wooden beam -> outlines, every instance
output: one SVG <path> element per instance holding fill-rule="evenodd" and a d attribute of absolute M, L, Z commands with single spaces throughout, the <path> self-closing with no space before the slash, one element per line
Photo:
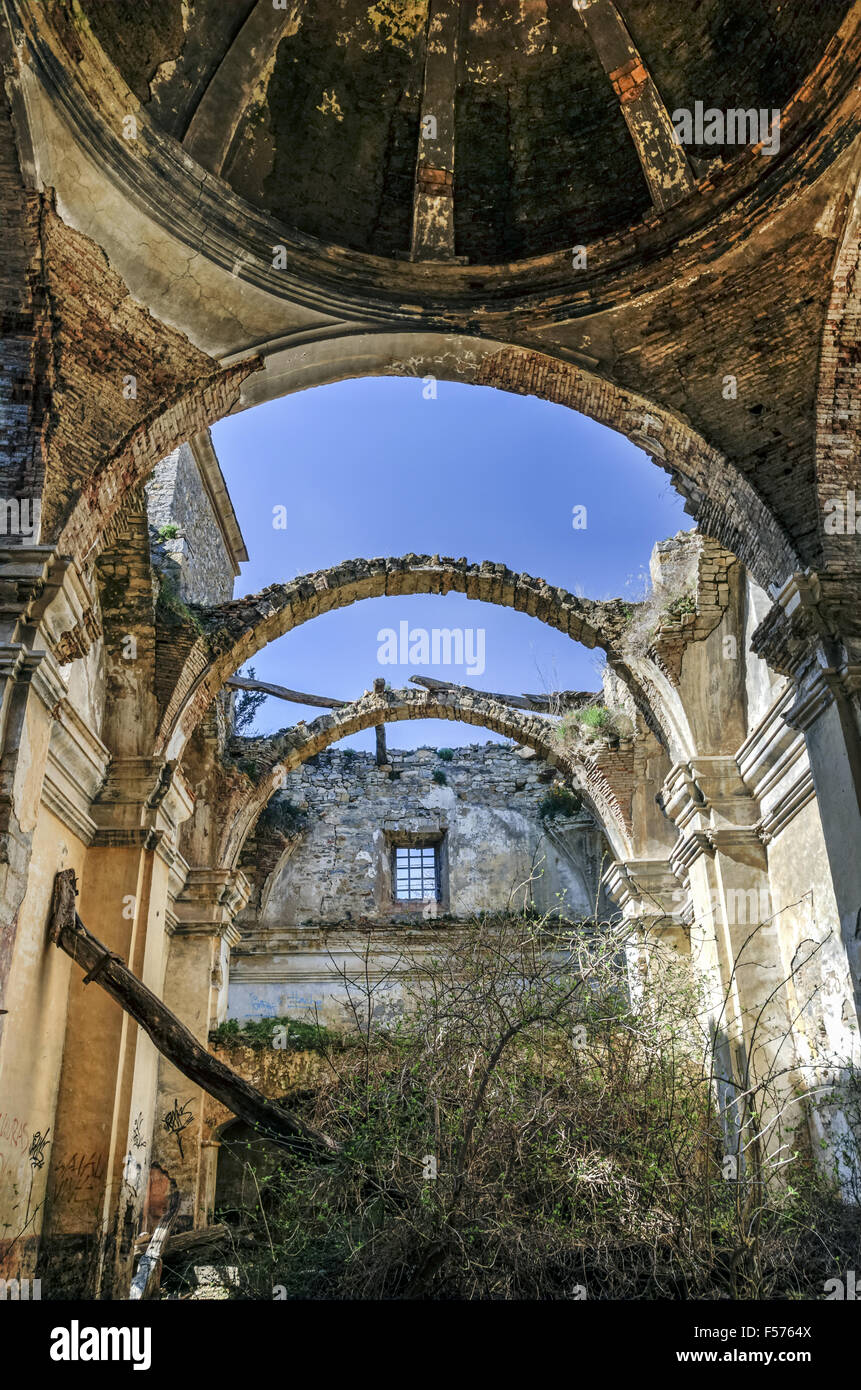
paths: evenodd
<path fill-rule="evenodd" d="M 415 174 L 411 255 L 413 260 L 453 261 L 455 248 L 453 188 L 455 149 L 455 112 L 460 14 L 460 0 L 429 0 L 420 126 Z"/>
<path fill-rule="evenodd" d="M 129 1295 L 131 1301 L 144 1300 L 151 1296 L 157 1288 L 160 1280 L 162 1254 L 179 1207 L 180 1195 L 179 1191 L 174 1191 L 171 1195 L 168 1207 L 158 1223 L 145 1252 L 141 1255 L 136 1272 L 132 1280 Z"/>
<path fill-rule="evenodd" d="M 696 181 L 684 150 L 677 142 L 671 116 L 613 0 L 575 0 L 575 6 L 594 45 L 598 57 L 619 99 L 620 108 L 634 143 L 656 209 L 663 212 L 695 190 Z"/>
<path fill-rule="evenodd" d="M 375 726 L 376 748 L 376 764 L 381 767 L 388 764 L 385 725 L 384 721 Z M 385 679 L 377 676 L 373 683 L 374 692 L 379 694 L 385 690 Z"/>
<path fill-rule="evenodd" d="M 56 875 L 52 916 L 48 936 L 85 971 L 84 984 L 94 980 L 141 1026 L 157 1048 L 180 1072 L 268 1138 L 307 1153 L 332 1156 L 340 1147 L 327 1136 L 268 1099 L 203 1047 L 177 1016 L 83 925 L 74 908 L 76 888 L 74 870 L 62 870 Z"/>
<path fill-rule="evenodd" d="M 594 703 L 597 697 L 596 692 L 559 691 L 548 695 L 528 694 L 517 696 L 479 690 L 463 685 L 442 681 L 432 677 L 410 676 L 410 682 L 432 691 L 441 691 L 448 690 L 460 694 L 477 695 L 515 708 L 550 714 L 579 708 Z"/>
<path fill-rule="evenodd" d="M 230 1235 L 230 1229 L 227 1225 L 220 1223 L 169 1235 L 162 1249 L 162 1260 L 168 1262 L 176 1262 L 195 1257 L 218 1246 L 227 1241 Z M 134 1241 L 135 1253 L 144 1253 L 152 1238 L 149 1234 L 143 1234 Z"/>
<path fill-rule="evenodd" d="M 348 702 L 341 700 L 295 691 L 282 686 L 240 677 L 231 677 L 225 683 L 226 687 L 242 690 L 248 690 L 260 692 L 294 703 L 329 709 L 344 707 Z"/>

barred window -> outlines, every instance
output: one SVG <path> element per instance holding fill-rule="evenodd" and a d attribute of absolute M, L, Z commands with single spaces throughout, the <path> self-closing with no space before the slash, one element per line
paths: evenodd
<path fill-rule="evenodd" d="M 439 860 L 438 845 L 414 846 L 395 846 L 393 853 L 393 893 L 395 901 L 416 901 L 439 898 Z"/>

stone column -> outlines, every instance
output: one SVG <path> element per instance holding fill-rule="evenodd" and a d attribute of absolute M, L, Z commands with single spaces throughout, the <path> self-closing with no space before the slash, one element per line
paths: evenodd
<path fill-rule="evenodd" d="M 72 1286 L 76 1293 L 125 1295 L 150 1161 L 158 1063 L 156 1047 L 123 1009 L 95 984 L 84 986 L 82 972 L 72 970 L 64 1060 L 60 1084 L 49 1185 L 46 1257 L 55 1287 Z M 159 996 L 163 991 L 166 957 L 166 914 L 170 877 L 175 862 L 178 827 L 191 811 L 191 795 L 172 767 L 147 758 L 119 758 L 112 763 L 108 783 L 91 811 L 98 828 L 88 853 L 78 901 L 79 916 L 91 932 L 126 961 L 130 969 Z"/>
<path fill-rule="evenodd" d="M 241 935 L 233 923 L 248 901 L 251 885 L 242 870 L 191 869 L 173 908 L 169 956 L 163 1000 L 205 1047 L 210 1030 L 226 1016 L 230 951 Z M 207 1093 L 187 1079 L 168 1060 L 161 1058 L 152 1148 L 153 1158 L 144 1224 L 150 1231 L 160 1215 L 171 1191 L 178 1189 L 181 1195 L 177 1229 L 205 1226 L 211 1217 L 215 1191 L 217 1144 L 212 1140 L 206 1118 Z"/>
<path fill-rule="evenodd" d="M 50 711 L 65 692 L 53 661 L 46 666 L 45 635 L 38 630 L 43 616 L 63 585 L 67 563 L 58 560 L 50 546 L 14 547 L 0 552 L 0 930 L 0 997 L 4 990 L 12 955 L 17 913 L 26 891 L 31 842 L 50 736 Z M 42 688 L 46 699 L 32 700 L 34 675 L 44 665 Z"/>
<path fill-rule="evenodd" d="M 686 919 L 685 904 L 686 895 L 668 860 L 643 860 L 615 861 L 605 873 L 604 883 L 610 896 L 620 908 L 625 919 L 635 924 L 637 929 L 627 953 L 629 985 L 633 999 L 641 997 L 647 983 L 659 981 L 661 965 L 675 958 L 690 960 L 690 926 Z"/>
<path fill-rule="evenodd" d="M 681 833 L 670 860 L 678 876 L 690 885 L 693 909 L 692 956 L 701 957 L 706 976 L 719 978 L 719 993 L 712 992 L 711 1009 L 714 1022 L 715 1058 L 718 1070 L 726 1070 L 722 1100 L 724 1111 L 732 1101 L 735 1086 L 743 1096 L 758 1087 L 755 1106 L 759 1119 L 752 1129 L 763 1134 L 765 1150 L 776 1159 L 789 1127 L 803 1120 L 798 1108 L 788 1100 L 796 1080 L 797 1056 L 792 1028 L 788 989 L 776 922 L 772 921 L 767 855 L 759 830 L 760 807 L 743 782 L 734 758 L 720 755 L 699 757 L 673 767 L 664 784 L 663 804 Z"/>
<path fill-rule="evenodd" d="M 71 963 L 45 941 L 55 870 L 72 867 L 80 874 L 93 826 L 87 811 L 105 773 L 109 752 L 88 723 L 79 681 L 76 703 L 69 699 L 68 668 L 59 665 L 58 634 L 66 629 L 74 646 L 84 652 L 96 630 L 89 589 L 76 567 L 44 545 L 0 551 L 0 935 L 0 1108 L 6 1116 L 0 1141 L 0 1276 L 35 1273 L 45 1208 L 45 1193 L 54 1136 L 54 1113 L 64 1045 L 63 1031 Z"/>
<path fill-rule="evenodd" d="M 804 735 L 823 830 L 858 1017 L 861 1027 L 861 617 L 857 581 L 808 572 L 791 576 L 779 594 L 774 606 L 754 635 L 752 647 L 775 670 L 793 679 L 797 699 L 784 720 Z"/>

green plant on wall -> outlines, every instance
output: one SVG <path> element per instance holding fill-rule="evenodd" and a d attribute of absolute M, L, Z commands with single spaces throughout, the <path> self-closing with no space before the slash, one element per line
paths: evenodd
<path fill-rule="evenodd" d="M 294 805 L 285 798 L 279 796 L 272 799 L 264 809 L 258 820 L 258 828 L 263 829 L 271 829 L 289 838 L 293 837 L 301 832 L 307 824 L 307 817 L 304 811 Z"/>
<path fill-rule="evenodd" d="M 618 734 L 623 721 L 618 713 L 601 704 L 590 704 L 566 713 L 557 727 L 557 737 L 564 742 L 574 739 L 579 735 L 591 738 Z"/>
<path fill-rule="evenodd" d="M 553 784 L 539 806 L 538 813 L 543 820 L 549 820 L 558 817 L 572 817 L 577 815 L 582 807 L 582 798 L 568 788 L 561 784 Z"/>
<path fill-rule="evenodd" d="M 174 627 L 178 624 L 189 628 L 200 636 L 204 636 L 204 629 L 197 615 L 192 612 L 181 597 L 176 582 L 168 576 L 160 576 L 157 600 L 157 611 L 162 620 L 167 626 Z"/>

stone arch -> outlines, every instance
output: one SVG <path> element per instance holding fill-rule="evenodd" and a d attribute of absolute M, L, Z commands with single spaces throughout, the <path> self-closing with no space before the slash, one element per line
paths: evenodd
<path fill-rule="evenodd" d="M 658 370 L 673 354 L 667 329 L 654 336 L 644 372 L 625 359 L 611 368 L 612 315 L 638 302 L 648 316 L 657 295 L 707 279 L 719 259 L 778 218 L 842 154 L 855 129 L 854 92 L 860 43 L 857 5 L 846 14 L 815 71 L 783 108 L 784 154 L 772 162 L 748 150 L 718 176 L 699 179 L 696 197 L 689 198 L 659 225 L 637 224 L 590 247 L 590 269 L 572 279 L 569 249 L 502 265 L 429 265 L 371 257 L 306 236 L 255 208 L 212 174 L 147 114 L 80 15 L 72 27 L 49 7 L 9 0 L 26 57 L 26 94 L 17 104 L 35 130 L 45 98 L 73 135 L 60 170 L 49 164 L 43 183 L 58 187 L 72 226 L 88 229 L 136 294 L 165 323 L 173 323 L 217 363 L 234 365 L 254 350 L 265 356 L 268 385 L 287 374 L 273 394 L 299 388 L 299 378 L 332 356 L 365 355 L 364 366 L 342 369 L 339 376 L 397 370 L 395 356 L 418 357 L 446 342 L 469 358 L 456 378 L 547 396 L 626 432 L 669 472 L 703 529 L 739 557 L 766 590 L 804 567 L 798 557 L 805 540 L 791 521 L 792 541 L 746 471 L 659 399 L 676 400 L 672 370 Z M 91 461 L 94 469 L 110 456 L 103 492 L 115 509 L 126 490 L 118 439 Z M 109 518 L 100 496 L 90 521 L 77 507 L 67 538 L 90 536 L 75 558 L 89 552 Z M 83 173 L 108 180 L 127 213 L 121 227 L 105 212 Z M 289 264 L 273 283 L 270 251 L 280 240 L 290 247 Z M 122 119 L 133 111 L 141 127 L 135 143 L 122 139 Z M 158 242 L 157 274 L 139 248 Z M 579 331 L 601 319 L 598 342 Z M 256 308 L 250 322 L 241 313 L 245 296 Z"/>
<path fill-rule="evenodd" d="M 365 376 L 388 375 L 427 378 L 484 386 L 563 405 L 625 436 L 666 472 L 702 531 L 737 556 L 765 588 L 801 564 L 793 544 L 748 477 L 725 454 L 712 445 L 679 414 L 599 373 L 594 362 L 562 360 L 552 354 L 494 339 L 421 331 L 386 331 L 334 333 L 296 344 L 257 345 L 266 367 L 245 382 L 241 409 L 301 390 Z"/>
<path fill-rule="evenodd" d="M 469 564 L 465 558 L 409 555 L 399 558 L 360 559 L 298 578 L 288 584 L 272 585 L 257 594 L 199 611 L 204 632 L 188 648 L 165 710 L 157 741 L 157 754 L 176 759 L 223 683 L 263 646 L 321 614 L 369 598 L 421 593 L 436 594 L 459 592 L 469 598 L 523 611 L 590 648 L 599 646 L 613 659 L 627 623 L 628 605 L 619 600 L 599 601 L 582 599 L 558 587 L 494 563 Z M 624 667 L 635 698 L 654 723 L 662 727 L 642 684 Z"/>
<path fill-rule="evenodd" d="M 57 543 L 62 552 L 80 558 L 97 555 L 119 509 L 168 451 L 225 415 L 307 388 L 370 375 L 426 377 L 484 386 L 561 404 L 625 435 L 665 471 L 702 531 L 739 557 L 765 588 L 802 566 L 786 533 L 746 475 L 677 414 L 580 365 L 535 350 L 491 340 L 431 332 L 371 332 L 359 334 L 341 331 L 281 349 L 278 344 L 260 345 L 254 358 L 244 354 L 225 362 L 223 379 L 200 382 L 184 393 L 182 411 L 167 402 L 162 423 L 157 410 L 103 460 L 65 522 Z"/>
<path fill-rule="evenodd" d="M 445 719 L 490 729 L 534 750 L 575 784 L 606 834 L 616 859 L 632 858 L 632 833 L 633 747 L 626 740 L 616 749 L 579 750 L 576 754 L 563 749 L 554 735 L 554 725 L 545 717 L 515 709 L 478 695 L 410 689 L 366 693 L 362 698 L 308 724 L 300 723 L 265 741 L 268 756 L 258 780 L 228 812 L 218 850 L 218 862 L 231 869 L 237 866 L 244 842 L 270 798 L 278 790 L 282 776 L 337 741 L 380 723 L 419 719 Z"/>

